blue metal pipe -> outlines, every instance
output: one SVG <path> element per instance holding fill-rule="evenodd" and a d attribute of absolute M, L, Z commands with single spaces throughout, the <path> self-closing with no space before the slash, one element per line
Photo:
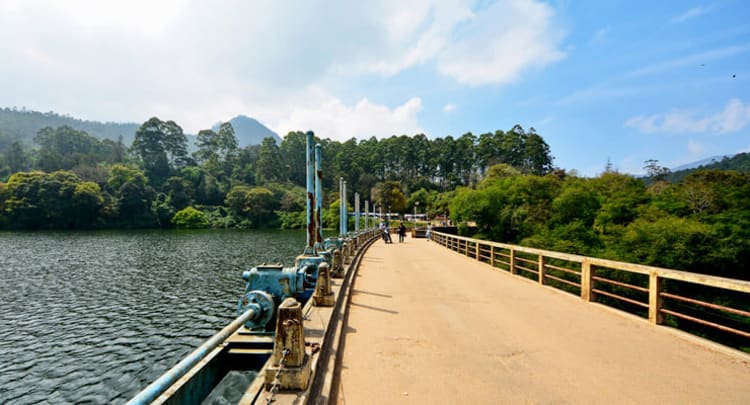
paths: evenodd
<path fill-rule="evenodd" d="M 323 176 L 322 169 L 321 145 L 317 144 L 315 147 L 315 170 L 316 174 L 315 191 L 315 204 L 316 202 L 315 215 L 316 220 L 315 223 L 317 232 L 316 233 L 316 249 L 323 249 L 322 213 L 323 192 L 322 189 Z"/>
<path fill-rule="evenodd" d="M 348 232 L 348 218 L 347 195 L 347 184 L 346 180 L 344 180 L 343 185 L 343 198 L 342 202 L 343 224 L 343 233 L 345 236 Z"/>
<path fill-rule="evenodd" d="M 194 367 L 198 363 L 202 360 L 215 349 L 246 322 L 260 312 L 260 307 L 251 306 L 250 308 L 222 330 L 200 346 L 159 378 L 148 386 L 128 402 L 127 405 L 135 405 L 148 404 L 155 400 Z"/>
<path fill-rule="evenodd" d="M 365 200 L 365 205 L 364 203 L 365 209 L 365 213 L 364 226 L 365 230 L 369 229 L 369 200 Z"/>
<path fill-rule="evenodd" d="M 360 220 L 360 206 L 359 193 L 355 193 L 355 232 L 358 232 L 360 228 L 359 226 Z"/>
<path fill-rule="evenodd" d="M 313 250 L 315 238 L 314 226 L 315 227 L 313 214 L 314 208 L 314 180 L 313 153 L 314 135 L 312 131 L 308 131 L 306 134 L 306 182 L 307 200 L 306 204 L 307 224 L 307 246 L 306 253 L 312 254 L 311 250 Z"/>
<path fill-rule="evenodd" d="M 343 177 L 340 177 L 339 186 L 339 200 L 340 204 L 339 208 L 339 233 L 342 237 L 344 234 L 344 217 L 343 213 L 344 207 L 344 200 L 343 181 L 344 183 Z"/>

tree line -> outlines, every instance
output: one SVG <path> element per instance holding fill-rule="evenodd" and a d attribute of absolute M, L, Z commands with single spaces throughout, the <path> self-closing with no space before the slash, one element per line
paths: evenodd
<path fill-rule="evenodd" d="M 182 128 L 176 123 L 153 117 L 139 126 L 129 147 L 120 140 L 99 139 L 69 126 L 45 127 L 35 134 L 32 148 L 12 137 L 0 134 L 0 227 L 15 229 L 126 227 L 253 227 L 264 226 L 301 227 L 304 221 L 305 183 L 305 135 L 301 132 L 289 132 L 278 145 L 274 138 L 265 138 L 260 145 L 239 148 L 231 123 L 223 123 L 217 131 L 207 129 L 199 131 L 192 153 Z M 424 134 L 394 136 L 384 139 L 371 138 L 359 141 L 353 138 L 344 142 L 315 138 L 323 147 L 325 207 L 337 202 L 338 177 L 348 180 L 348 190 L 386 211 L 404 212 L 420 201 L 422 210 L 433 214 L 447 210 L 447 202 L 437 197 L 457 187 L 477 184 L 489 167 L 497 162 L 512 165 L 523 173 L 544 175 L 553 171 L 549 146 L 532 127 L 527 131 L 518 124 L 506 132 L 501 130 L 476 136 L 469 132 L 461 136 L 429 139 Z M 324 214 L 327 226 L 336 227 L 337 216 Z"/>
<path fill-rule="evenodd" d="M 650 177 L 642 179 L 615 172 L 609 164 L 600 176 L 585 179 L 555 168 L 548 145 L 536 131 L 516 125 L 508 131 L 430 139 L 422 134 L 340 141 L 315 138 L 323 147 L 324 225 L 335 229 L 338 225 L 338 177 L 347 179 L 350 196 L 356 191 L 376 210 L 404 213 L 417 209 L 431 217 L 446 216 L 461 224 L 460 231 L 467 235 L 475 224 L 478 236 L 490 240 L 671 268 L 745 278 L 743 267 L 750 257 L 750 174 L 731 170 L 696 170 L 672 182 L 670 172 L 653 159 L 644 163 Z M 101 140 L 67 126 L 42 128 L 34 137 L 35 148 L 27 147 L 0 134 L 0 229 L 70 229 L 132 227 L 265 227 L 302 228 L 305 222 L 305 134 L 290 131 L 278 145 L 274 138 L 265 138 L 261 144 L 240 148 L 230 123 L 198 132 L 192 154 L 180 125 L 153 117 L 139 126 L 129 147 L 121 141 Z M 742 154 L 721 164 L 745 164 L 746 156 Z"/>
<path fill-rule="evenodd" d="M 736 278 L 750 279 L 746 264 L 750 261 L 750 173 L 733 171 L 709 170 L 695 171 L 675 183 L 657 178 L 641 179 L 609 170 L 594 178 L 582 178 L 561 173 L 544 176 L 524 174 L 506 164 L 491 167 L 485 178 L 475 187 L 459 187 L 450 201 L 449 209 L 455 220 L 463 224 L 470 222 L 477 225 L 475 237 L 545 249 Z M 473 233 L 463 225 L 460 231 L 465 234 Z M 664 176 L 660 170 L 654 170 L 653 176 Z"/>

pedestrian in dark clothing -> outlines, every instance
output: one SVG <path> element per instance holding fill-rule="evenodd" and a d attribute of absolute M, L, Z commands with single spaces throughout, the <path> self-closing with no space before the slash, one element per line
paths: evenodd
<path fill-rule="evenodd" d="M 405 235 L 406 233 L 406 229 L 403 223 L 402 222 L 398 228 L 399 242 L 400 243 L 404 242 Z"/>

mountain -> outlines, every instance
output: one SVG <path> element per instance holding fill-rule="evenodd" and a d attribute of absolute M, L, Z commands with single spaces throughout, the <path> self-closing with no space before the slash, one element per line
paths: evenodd
<path fill-rule="evenodd" d="M 13 108 L 0 108 L 0 142 L 9 144 L 14 140 L 18 140 L 29 146 L 33 144 L 33 140 L 39 130 L 45 127 L 52 127 L 69 126 L 77 130 L 84 131 L 90 135 L 102 139 L 109 139 L 116 141 L 121 135 L 123 143 L 127 146 L 131 145 L 137 130 L 141 124 L 137 123 L 126 123 L 104 122 L 84 120 L 52 112 L 42 112 Z M 282 140 L 277 134 L 256 120 L 240 114 L 229 121 L 233 126 L 240 147 L 251 145 L 259 145 L 265 137 L 273 137 L 279 144 Z M 189 150 L 194 150 L 195 135 L 187 134 Z M 213 128 L 216 132 L 220 126 L 219 122 Z"/>
<path fill-rule="evenodd" d="M 671 169 L 674 172 L 690 169 L 696 168 L 714 163 L 719 162 L 726 157 L 732 157 L 727 155 L 721 156 L 717 155 L 712 157 L 707 158 L 697 161 L 685 164 Z"/>
<path fill-rule="evenodd" d="M 688 175 L 698 170 L 732 170 L 740 172 L 750 172 L 750 152 L 744 152 L 729 156 L 725 156 L 722 158 L 710 158 L 703 161 L 709 161 L 705 164 L 685 169 L 673 171 L 667 178 L 670 182 L 676 182 L 682 179 Z"/>
<path fill-rule="evenodd" d="M 241 147 L 252 145 L 260 145 L 265 137 L 273 137 L 278 143 L 282 142 L 280 136 L 265 126 L 255 119 L 244 115 L 239 115 L 229 120 L 234 129 L 238 144 Z M 218 131 L 221 124 L 220 122 L 211 127 L 213 131 Z"/>
<path fill-rule="evenodd" d="M 47 126 L 55 128 L 66 125 L 101 139 L 110 139 L 115 141 L 121 136 L 125 145 L 130 145 L 140 124 L 132 123 L 125 123 L 103 122 L 83 120 L 52 112 L 45 113 L 23 109 L 19 110 L 15 108 L 0 108 L 0 133 L 9 138 L 17 139 L 28 145 L 33 144 L 33 139 L 39 130 Z"/>

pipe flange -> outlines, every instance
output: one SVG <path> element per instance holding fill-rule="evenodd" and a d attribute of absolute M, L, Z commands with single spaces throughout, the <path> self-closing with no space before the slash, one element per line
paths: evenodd
<path fill-rule="evenodd" d="M 267 292 L 260 290 L 254 290 L 249 292 L 239 300 L 238 307 L 238 313 L 242 314 L 247 310 L 252 308 L 256 310 L 256 315 L 245 323 L 245 327 L 252 330 L 264 329 L 273 317 L 275 307 L 273 297 Z"/>

